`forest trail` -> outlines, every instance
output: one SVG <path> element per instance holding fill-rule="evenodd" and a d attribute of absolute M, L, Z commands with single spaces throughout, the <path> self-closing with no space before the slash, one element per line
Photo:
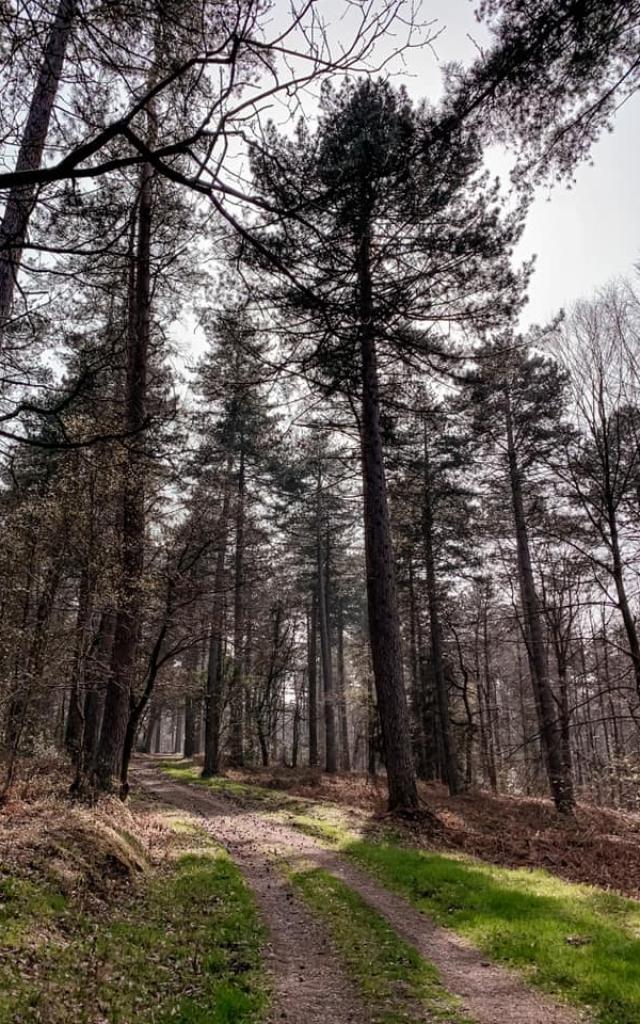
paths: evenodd
<path fill-rule="evenodd" d="M 576 1024 L 585 1016 L 528 987 L 518 975 L 487 960 L 485 956 L 456 935 L 443 928 L 337 854 L 322 847 L 316 840 L 268 817 L 242 807 L 231 799 L 169 778 L 152 762 L 139 760 L 133 766 L 132 779 L 147 795 L 201 817 L 203 827 L 228 850 L 254 892 L 270 936 L 275 1008 L 272 1019 L 304 1024 L 366 1022 L 370 1019 L 319 924 L 299 902 L 277 868 L 277 860 L 285 860 L 294 867 L 297 861 L 329 871 L 361 896 L 368 905 L 384 916 L 399 936 L 411 944 L 427 960 L 434 964 L 446 989 L 461 999 L 463 1009 L 476 1024 Z"/>
<path fill-rule="evenodd" d="M 257 815 L 236 814 L 228 801 L 214 797 L 168 779 L 157 768 L 137 763 L 131 772 L 132 780 L 146 792 L 164 803 L 200 816 L 202 826 L 228 850 L 252 890 L 269 934 L 269 945 L 265 954 L 273 985 L 273 1006 L 271 1016 L 273 1024 L 286 1020 L 287 1024 L 325 1024 L 329 1021 L 339 1024 L 369 1024 L 369 1017 L 352 982 L 346 975 L 338 958 L 333 952 L 322 927 L 296 897 L 270 856 L 266 856 L 261 826 L 265 822 Z M 269 853 L 278 849 L 276 843 L 271 843 Z M 253 829 L 257 831 L 255 841 L 250 837 Z"/>

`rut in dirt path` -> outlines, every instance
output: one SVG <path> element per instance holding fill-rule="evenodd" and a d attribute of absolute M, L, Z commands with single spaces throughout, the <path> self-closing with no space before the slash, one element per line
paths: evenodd
<path fill-rule="evenodd" d="M 277 914 L 276 926 L 286 930 L 290 908 L 299 906 L 294 900 L 282 898 L 286 886 L 269 866 L 269 859 L 285 857 L 294 866 L 296 858 L 329 871 L 355 891 L 427 960 L 434 964 L 446 989 L 461 999 L 464 1011 L 478 1024 L 576 1024 L 587 1021 L 588 1017 L 528 987 L 516 973 L 488 961 L 479 951 L 451 932 L 439 926 L 404 900 L 330 850 L 324 848 L 312 838 L 261 814 L 249 811 L 225 797 L 172 780 L 148 764 L 134 769 L 134 777 L 144 788 L 167 802 L 201 815 L 211 832 L 227 849 L 243 870 L 260 903 L 263 895 L 244 865 L 254 862 L 271 878 L 268 888 L 273 898 L 263 909 L 270 927 L 269 913 Z M 323 1013 L 300 1015 L 301 1024 L 330 1021 L 335 1024 L 367 1018 L 330 1013 L 322 993 Z M 287 1020 L 298 1020 L 294 1002 L 285 1006 Z M 341 971 L 332 957 L 330 975 L 336 967 Z M 310 959 L 305 939 L 305 962 Z"/>
<path fill-rule="evenodd" d="M 136 783 L 149 795 L 166 804 L 200 815 L 203 819 L 202 824 L 218 842 L 225 846 L 254 894 L 263 920 L 269 932 L 269 945 L 264 954 L 272 981 L 273 996 L 270 1024 L 371 1024 L 371 1018 L 361 1001 L 355 988 L 332 949 L 324 930 L 299 901 L 259 844 L 243 839 L 236 841 L 232 830 L 218 827 L 218 818 L 213 816 L 205 794 L 192 794 L 189 789 L 167 781 L 154 769 L 133 767 L 131 774 Z"/>

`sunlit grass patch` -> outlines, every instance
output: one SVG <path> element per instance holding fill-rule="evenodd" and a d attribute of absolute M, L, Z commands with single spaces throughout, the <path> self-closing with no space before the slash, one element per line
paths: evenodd
<path fill-rule="evenodd" d="M 188 760 L 181 761 L 173 760 L 159 763 L 158 767 L 166 774 L 177 781 L 191 783 L 203 786 L 211 790 L 244 802 L 248 801 L 261 806 L 279 806 L 289 801 L 298 802 L 294 799 L 267 788 L 230 779 L 223 776 L 203 777 L 200 769 Z"/>
<path fill-rule="evenodd" d="M 578 1006 L 591 1007 L 595 1018 L 603 1024 L 640 1024 L 640 904 L 615 894 L 568 883 L 544 871 L 503 868 L 459 857 L 451 857 L 387 844 L 353 841 L 347 845 L 344 852 L 441 923 L 467 937 L 492 958 L 521 970 L 530 979 L 548 991 L 561 995 Z"/>
<path fill-rule="evenodd" d="M 348 828 L 351 818 L 347 809 L 302 797 L 292 796 L 277 790 L 220 776 L 203 778 L 199 768 L 189 761 L 173 761 L 160 762 L 160 769 L 174 780 L 198 785 L 230 798 L 248 808 L 269 814 L 279 820 L 305 833 L 337 845 L 349 833 Z"/>

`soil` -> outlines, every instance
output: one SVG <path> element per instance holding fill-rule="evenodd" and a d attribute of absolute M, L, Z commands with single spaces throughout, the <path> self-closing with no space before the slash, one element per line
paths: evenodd
<path fill-rule="evenodd" d="M 134 781 L 149 795 L 200 816 L 204 827 L 228 849 L 254 891 L 271 938 L 276 1010 L 273 1021 L 285 1019 L 300 1024 L 369 1021 L 321 928 L 300 905 L 271 863 L 277 858 L 313 863 L 335 874 L 389 921 L 396 932 L 436 966 L 446 988 L 461 999 L 464 1010 L 478 1024 L 576 1024 L 585 1017 L 529 988 L 518 975 L 490 962 L 477 950 L 411 907 L 408 903 L 309 837 L 241 806 L 226 797 L 182 784 L 162 775 L 153 764 L 138 762 L 132 773 Z"/>

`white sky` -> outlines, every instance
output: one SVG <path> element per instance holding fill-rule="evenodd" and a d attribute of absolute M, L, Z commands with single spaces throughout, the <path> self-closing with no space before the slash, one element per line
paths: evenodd
<path fill-rule="evenodd" d="M 640 190 L 638 186 L 640 155 L 640 95 L 636 95 L 619 111 L 614 132 L 603 137 L 592 151 L 593 165 L 584 164 L 577 171 L 575 185 L 570 189 L 563 185 L 548 191 L 540 190 L 530 213 L 518 255 L 525 259 L 537 253 L 536 269 L 529 289 L 530 301 L 523 316 L 523 322 L 544 322 L 562 307 L 568 307 L 579 298 L 587 296 L 613 277 L 634 274 L 634 265 L 640 258 Z M 439 64 L 452 61 L 471 62 L 476 52 L 472 38 L 483 43 L 487 37 L 474 18 L 475 0 L 424 0 L 422 16 L 436 20 L 440 34 L 434 44 L 435 53 L 414 50 L 408 57 L 408 73 L 404 83 L 414 98 L 437 98 L 440 80 Z M 338 9 L 343 0 L 333 0 Z"/>

